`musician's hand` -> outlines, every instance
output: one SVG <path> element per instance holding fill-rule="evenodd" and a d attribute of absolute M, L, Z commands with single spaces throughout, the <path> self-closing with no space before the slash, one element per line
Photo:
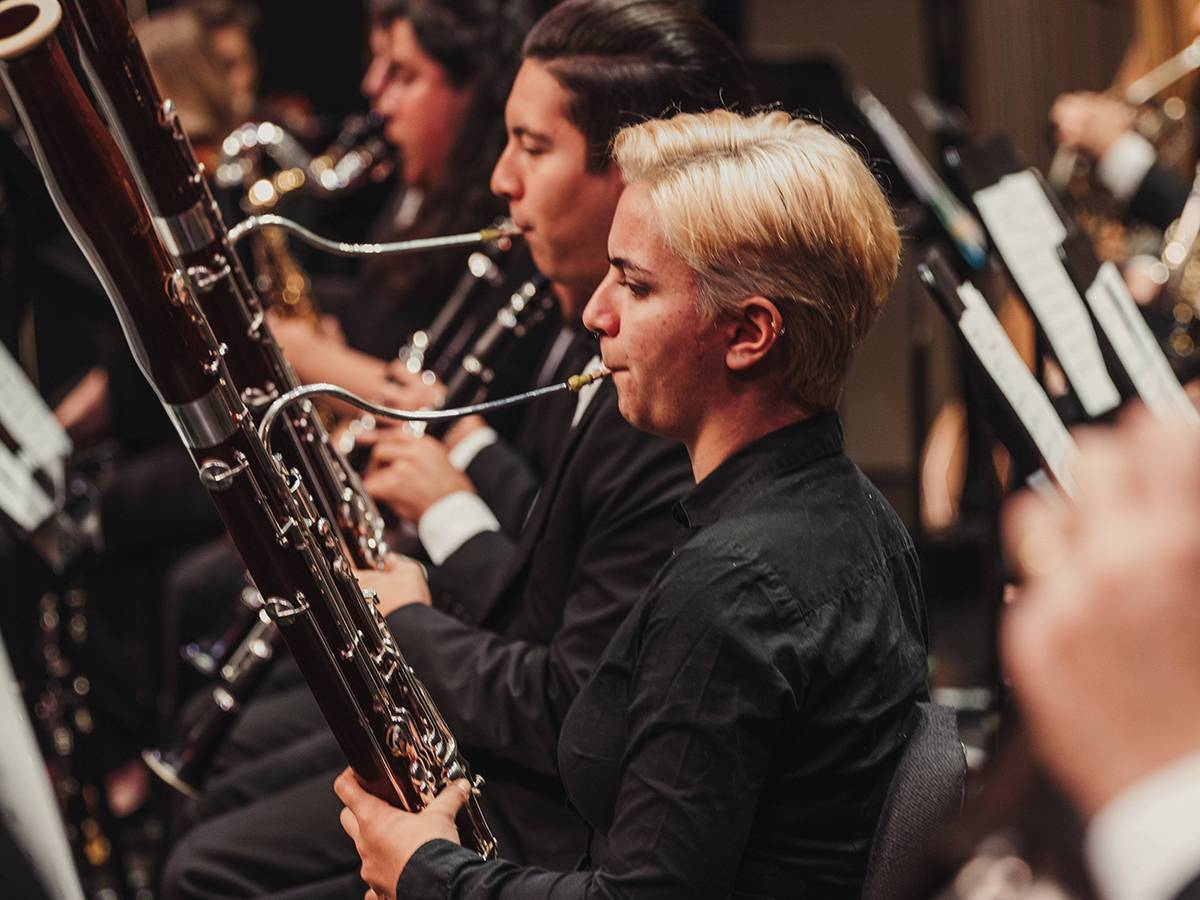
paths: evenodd
<path fill-rule="evenodd" d="M 396 382 L 389 376 L 375 381 L 367 395 L 370 400 L 383 405 L 404 410 L 416 410 L 440 407 L 445 388 L 435 381 L 428 385 L 414 378 L 403 384 Z M 405 425 L 403 421 L 376 415 L 373 428 L 359 432 L 355 437 L 355 444 L 365 446 L 372 446 L 380 440 L 382 436 Z"/>
<path fill-rule="evenodd" d="M 381 385 L 379 395 L 375 400 L 385 405 L 402 409 L 414 410 L 438 408 L 442 404 L 445 394 L 445 389 L 439 382 L 426 383 L 416 379 L 406 384 L 387 382 Z"/>
<path fill-rule="evenodd" d="M 317 330 L 320 335 L 341 345 L 346 345 L 347 341 L 346 337 L 340 322 L 336 316 L 326 314 L 321 316 L 317 324 Z"/>
<path fill-rule="evenodd" d="M 55 408 L 54 415 L 73 440 L 79 443 L 85 443 L 101 436 L 109 430 L 112 422 L 112 412 L 108 372 L 105 368 L 97 367 L 88 371 Z"/>
<path fill-rule="evenodd" d="M 1189 380 L 1184 386 L 1185 392 L 1195 408 L 1200 412 L 1200 377 L 1196 377 Z"/>
<path fill-rule="evenodd" d="M 361 588 L 372 590 L 377 594 L 379 611 L 385 617 L 395 610 L 407 605 L 418 604 L 431 605 L 431 598 L 424 565 L 408 557 L 390 553 L 385 558 L 383 570 L 368 569 L 354 570 Z"/>
<path fill-rule="evenodd" d="M 389 379 L 396 384 L 401 385 L 408 385 L 421 380 L 421 376 L 425 373 L 415 373 L 409 370 L 407 361 L 400 359 L 393 359 L 387 364 L 386 374 Z"/>
<path fill-rule="evenodd" d="M 468 478 L 450 464 L 446 447 L 439 441 L 426 437 L 416 437 L 402 429 L 390 429 L 377 434 L 364 484 L 371 496 L 389 505 L 400 518 L 413 522 L 418 521 L 428 508 L 444 497 L 460 491 L 474 492 L 474 487 Z"/>
<path fill-rule="evenodd" d="M 422 373 L 423 378 L 408 371 L 401 361 L 397 360 L 388 365 L 388 377 L 391 382 L 380 387 L 378 402 L 397 408 L 414 410 L 441 407 L 445 398 L 445 387 L 435 378 L 429 378 L 430 373 Z M 482 416 L 468 416 L 456 420 L 444 436 L 444 443 L 448 449 L 452 449 L 466 436 L 477 429 L 488 427 Z M 372 443 L 376 437 L 372 435 L 361 443 Z M 392 420 L 381 420 L 391 424 L 399 424 Z"/>
<path fill-rule="evenodd" d="M 1050 113 L 1050 119 L 1054 129 L 1056 143 L 1062 146 L 1075 147 L 1095 159 L 1101 158 L 1116 141 L 1133 128 L 1133 111 L 1126 103 L 1106 95 L 1093 93 L 1074 93 L 1061 95 L 1055 102 Z"/>
<path fill-rule="evenodd" d="M 449 785 L 418 814 L 407 813 L 375 797 L 362 788 L 352 771 L 348 767 L 334 781 L 334 790 L 345 806 L 340 815 L 340 824 L 355 844 L 361 860 L 360 876 L 380 900 L 393 900 L 399 878 L 412 855 L 424 844 L 437 838 L 460 844 L 455 818 L 470 796 L 471 788 L 467 780 L 459 780 Z"/>
<path fill-rule="evenodd" d="M 286 358 L 294 365 L 299 365 L 309 360 L 320 351 L 321 346 L 328 338 L 308 320 L 280 315 L 271 309 L 266 312 L 267 325 L 272 335 L 283 351 Z"/>
<path fill-rule="evenodd" d="M 1004 532 L 1010 558 L 1026 575 L 1026 584 L 1004 613 L 1002 648 L 1004 661 L 1037 751 L 1084 813 L 1089 817 L 1121 791 L 1177 758 L 1200 750 L 1200 719 L 1189 712 L 1200 708 L 1200 609 L 1196 587 L 1200 582 L 1200 442 L 1189 428 L 1155 425 L 1144 413 L 1107 432 L 1081 435 L 1081 458 L 1076 470 L 1079 489 L 1075 504 L 1054 506 L 1029 496 L 1008 505 Z"/>

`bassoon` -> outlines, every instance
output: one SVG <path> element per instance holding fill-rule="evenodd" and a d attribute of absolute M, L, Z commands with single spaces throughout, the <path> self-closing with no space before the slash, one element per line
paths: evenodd
<path fill-rule="evenodd" d="M 66 0 L 62 4 L 69 37 L 106 119 L 152 212 L 153 227 L 183 273 L 218 341 L 225 347 L 224 359 L 242 400 L 257 420 L 278 395 L 297 386 L 297 378 L 269 331 L 261 302 L 240 262 L 207 181 L 172 104 L 161 97 L 121 0 Z M 320 513 L 339 530 L 357 567 L 379 567 L 386 551 L 383 519 L 357 475 L 331 443 L 318 416 L 309 405 L 295 407 L 274 446 L 283 456 L 287 467 L 297 469 L 311 489 Z"/>
<path fill-rule="evenodd" d="M 352 572 L 353 562 L 328 519 L 318 513 L 299 473 L 268 452 L 245 402 L 233 386 L 222 349 L 138 192 L 135 177 L 71 71 L 56 33 L 62 15 L 57 0 L 9 0 L 0 4 L 0 72 L 59 211 L 111 299 L 134 356 L 177 429 L 252 578 L 357 777 L 373 794 L 410 811 L 422 809 L 449 780 L 472 777 L 455 741 L 425 689 L 400 654 L 377 608 L 367 601 Z M 458 817 L 462 842 L 487 858 L 495 854 L 495 843 L 473 794 Z"/>
<path fill-rule="evenodd" d="M 251 624 L 226 658 L 214 667 L 218 681 L 175 740 L 161 748 L 146 751 L 143 755 L 150 767 L 172 787 L 190 796 L 196 796 L 224 739 L 239 716 L 246 701 L 262 681 L 280 649 L 281 634 L 261 608 L 247 602 Z M 502 366 L 524 337 L 536 329 L 558 309 L 546 279 L 538 275 L 515 290 L 447 378 L 443 407 L 453 408 L 478 403 L 487 397 L 497 368 Z M 444 420 L 419 426 L 418 431 L 441 438 L 454 420 Z"/>

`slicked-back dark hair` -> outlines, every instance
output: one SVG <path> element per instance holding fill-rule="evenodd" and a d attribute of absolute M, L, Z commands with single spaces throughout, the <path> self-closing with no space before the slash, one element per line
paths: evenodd
<path fill-rule="evenodd" d="M 587 140 L 589 171 L 601 171 L 611 163 L 611 139 L 626 125 L 679 112 L 700 112 L 721 107 L 749 111 L 755 102 L 745 67 L 734 45 L 694 7 L 679 0 L 564 0 L 539 20 L 527 37 L 521 55 L 544 65 L 571 96 L 568 115 Z"/>

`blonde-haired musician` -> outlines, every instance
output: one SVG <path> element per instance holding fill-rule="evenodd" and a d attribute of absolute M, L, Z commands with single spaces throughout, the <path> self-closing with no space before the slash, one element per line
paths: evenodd
<path fill-rule="evenodd" d="M 871 173 L 846 143 L 810 122 L 777 111 L 745 118 L 725 110 L 651 123 L 620 133 L 613 152 L 634 196 L 649 201 L 665 247 L 694 273 L 697 307 L 713 321 L 738 312 L 747 296 L 768 297 L 778 317 L 777 353 L 783 377 L 783 392 L 797 408 L 813 412 L 836 407 L 854 350 L 873 323 L 896 276 L 900 240 L 890 210 Z"/>
<path fill-rule="evenodd" d="M 891 212 L 865 166 L 848 146 L 816 126 L 776 112 L 748 117 L 713 111 L 634 126 L 618 135 L 614 154 L 626 183 L 607 243 L 611 267 L 583 313 L 615 381 L 621 412 L 633 425 L 685 443 L 698 485 L 674 511 L 681 529 L 676 552 L 650 584 L 566 715 L 558 748 L 559 772 L 572 802 L 592 828 L 588 854 L 580 870 L 569 874 L 483 861 L 457 846 L 453 820 L 464 786 L 453 785 L 420 815 L 405 814 L 364 793 L 348 771 L 338 779 L 343 824 L 363 856 L 363 876 L 377 897 L 859 897 L 875 825 L 916 703 L 925 693 L 924 611 L 913 544 L 891 508 L 844 453 L 836 405 L 851 355 L 876 316 L 894 279 L 899 243 Z"/>

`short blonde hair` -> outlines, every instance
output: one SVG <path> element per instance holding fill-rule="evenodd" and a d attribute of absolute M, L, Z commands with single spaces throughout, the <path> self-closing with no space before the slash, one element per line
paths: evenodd
<path fill-rule="evenodd" d="M 666 245 L 696 273 L 702 311 L 714 320 L 736 309 L 741 300 L 757 294 L 775 302 L 783 318 L 786 385 L 794 401 L 812 411 L 836 408 L 853 354 L 881 310 L 897 273 L 900 239 L 891 208 L 868 168 L 852 148 L 817 124 L 778 111 L 745 116 L 723 110 L 643 123 L 623 129 L 614 140 L 614 156 L 626 182 L 646 184 Z"/>

